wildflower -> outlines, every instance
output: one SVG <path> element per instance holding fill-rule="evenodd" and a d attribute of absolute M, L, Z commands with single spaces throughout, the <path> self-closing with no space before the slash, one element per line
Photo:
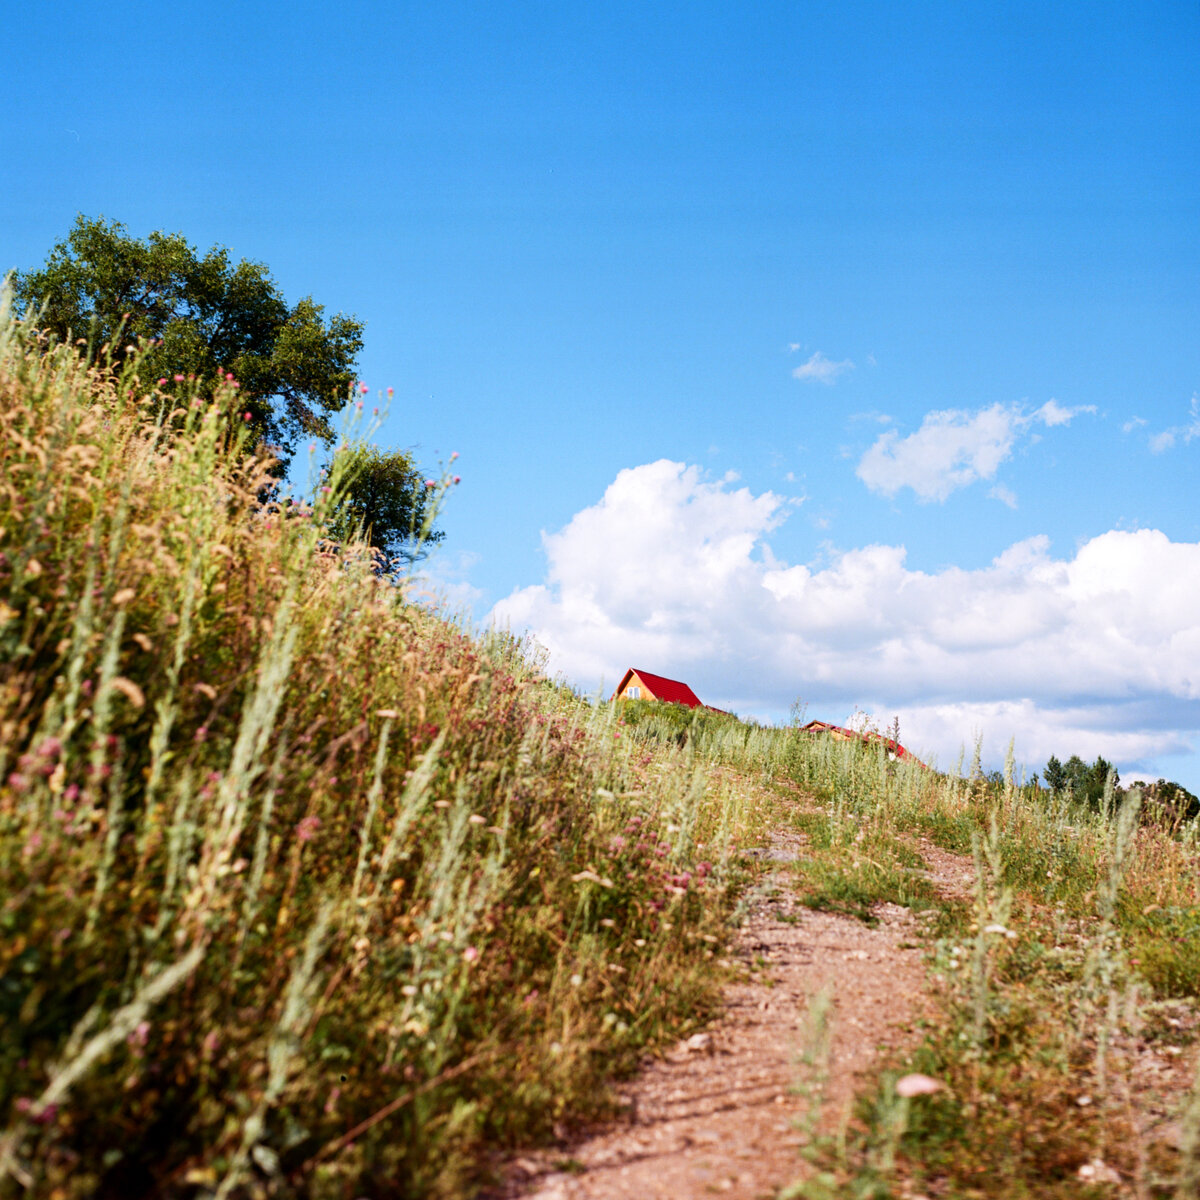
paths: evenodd
<path fill-rule="evenodd" d="M 386 390 L 389 397 L 394 396 L 394 390 L 390 385 Z"/>
<path fill-rule="evenodd" d="M 458 484 L 461 483 L 461 476 L 456 475 L 453 479 L 454 484 Z"/>
<path fill-rule="evenodd" d="M 361 394 L 366 395 L 369 391 L 368 386 L 364 383 L 360 381 L 359 388 Z"/>
<path fill-rule="evenodd" d="M 313 814 L 300 819 L 296 827 L 296 835 L 299 843 L 306 843 L 314 837 L 321 823 L 321 819 Z"/>
<path fill-rule="evenodd" d="M 459 456 L 459 452 L 456 451 L 451 453 L 450 458 L 451 462 L 455 461 Z"/>
<path fill-rule="evenodd" d="M 208 732 L 208 727 L 202 724 L 196 731 L 194 735 L 194 741 L 197 743 L 202 743 L 207 740 Z"/>
<path fill-rule="evenodd" d="M 463 952 L 463 958 L 466 963 L 474 963 L 479 957 L 479 952 L 477 948 L 473 946 L 467 946 Z"/>
<path fill-rule="evenodd" d="M 245 422 L 250 422 L 252 418 L 251 412 L 247 411 L 243 413 L 243 418 Z"/>
<path fill-rule="evenodd" d="M 175 382 L 184 382 L 185 377 L 182 373 L 178 373 L 173 376 Z"/>
<path fill-rule="evenodd" d="M 431 489 L 435 487 L 435 481 L 431 479 L 426 479 L 424 484 L 427 489 Z"/>
<path fill-rule="evenodd" d="M 161 387 L 167 383 L 168 381 L 166 377 L 161 377 L 157 382 L 157 386 Z"/>

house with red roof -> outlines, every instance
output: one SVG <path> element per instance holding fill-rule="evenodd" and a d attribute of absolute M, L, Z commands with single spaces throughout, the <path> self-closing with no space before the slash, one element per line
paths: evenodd
<path fill-rule="evenodd" d="M 691 708 L 706 707 L 687 684 L 639 669 L 629 668 L 625 674 L 611 699 L 639 699 L 681 704 Z"/>
<path fill-rule="evenodd" d="M 889 758 L 914 762 L 919 766 L 927 769 L 925 764 L 898 742 L 875 732 L 861 732 L 814 719 L 802 727 L 802 732 L 827 734 L 838 740 L 884 741 Z"/>

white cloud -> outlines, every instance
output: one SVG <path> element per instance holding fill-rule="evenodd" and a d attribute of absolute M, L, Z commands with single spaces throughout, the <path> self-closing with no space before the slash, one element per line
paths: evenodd
<path fill-rule="evenodd" d="M 1185 424 L 1174 426 L 1150 436 L 1149 445 L 1152 452 L 1157 454 L 1173 447 L 1180 441 L 1185 445 L 1200 436 L 1200 394 L 1194 394 L 1190 404 L 1189 421 Z"/>
<path fill-rule="evenodd" d="M 851 360 L 833 361 L 818 350 L 803 364 L 792 371 L 792 375 L 795 379 L 818 382 L 828 385 L 832 385 L 840 375 L 854 369 L 855 364 Z"/>
<path fill-rule="evenodd" d="M 1073 417 L 1081 413 L 1095 414 L 1097 408 L 1093 405 L 1083 405 L 1071 407 L 1062 406 L 1052 398 L 1036 411 L 1033 416 L 1049 427 L 1069 424 Z"/>
<path fill-rule="evenodd" d="M 1123 424 L 1122 428 L 1122 432 L 1127 434 L 1140 427 L 1146 426 L 1148 424 L 1147 420 L 1139 416 L 1135 416 Z"/>
<path fill-rule="evenodd" d="M 484 592 L 470 582 L 469 575 L 480 560 L 480 555 L 470 551 L 460 551 L 452 553 L 440 552 L 436 550 L 423 564 L 413 579 L 413 595 L 415 599 L 430 602 L 449 612 L 467 612 L 484 599 Z"/>
<path fill-rule="evenodd" d="M 896 430 L 885 431 L 861 458 L 856 473 L 869 489 L 891 497 L 905 487 L 911 488 L 921 502 L 943 501 L 954 491 L 975 482 L 994 478 L 1000 465 L 1010 456 L 1015 443 L 1037 423 L 1052 426 L 1067 425 L 1078 413 L 1095 413 L 1094 405 L 1065 408 L 1052 399 L 1030 413 L 1022 405 L 998 403 L 974 412 L 955 409 L 928 412 L 917 431 L 902 438 Z M 1008 503 L 1012 493 L 998 486 L 991 494 Z"/>
<path fill-rule="evenodd" d="M 988 493 L 990 497 L 998 500 L 1011 509 L 1016 510 L 1018 506 L 1017 498 L 1014 492 L 1002 485 L 997 484 Z"/>
<path fill-rule="evenodd" d="M 517 590 L 493 609 L 492 617 L 517 629 L 529 628 L 551 652 L 553 667 L 583 686 L 612 685 L 628 665 L 639 665 L 688 680 L 708 702 L 746 712 L 783 712 L 798 694 L 809 700 L 816 715 L 839 718 L 856 703 L 899 715 L 912 731 L 913 749 L 936 752 L 944 763 L 981 722 L 996 754 L 1012 732 L 1033 763 L 1045 753 L 1099 753 L 1128 763 L 1187 746 L 1200 730 L 1200 614 L 1193 601 L 1200 582 L 1200 544 L 1172 542 L 1158 530 L 1109 531 L 1081 545 L 1071 558 L 1053 558 L 1045 536 L 1018 542 L 981 570 L 950 568 L 931 573 L 908 569 L 904 547 L 873 545 L 833 554 L 822 564 L 791 565 L 775 560 L 765 539 L 788 511 L 784 497 L 703 479 L 700 469 L 665 460 L 621 472 L 600 501 L 544 540 L 549 565 L 545 583 Z"/>

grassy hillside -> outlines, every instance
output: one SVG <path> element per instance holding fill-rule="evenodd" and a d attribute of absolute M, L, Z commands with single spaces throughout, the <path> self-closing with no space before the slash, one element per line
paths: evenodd
<path fill-rule="evenodd" d="M 628 737 L 615 717 L 545 680 L 529 650 L 503 635 L 473 637 L 406 599 L 405 590 L 377 577 L 365 545 L 329 546 L 321 528 L 340 497 L 337 479 L 314 508 L 260 504 L 268 464 L 246 452 L 233 384 L 213 402 L 164 396 L 129 367 L 113 375 L 84 372 L 69 349 L 45 353 L 8 319 L 0 331 L 0 1105 L 3 1190 L 58 1196 L 458 1194 L 484 1146 L 541 1136 L 563 1116 L 604 1105 L 598 1082 L 656 1041 L 701 1019 L 715 1000 L 712 960 L 732 898 L 734 840 L 756 821 L 741 792 L 710 786 L 693 753 Z"/>
<path fill-rule="evenodd" d="M 94 374 L 0 316 L 0 1197 L 463 1196 L 485 1175 L 490 1151 L 547 1137 L 560 1122 L 605 1110 L 605 1081 L 714 1012 L 725 943 L 753 862 L 738 852 L 784 821 L 806 833 L 808 854 L 783 870 L 806 903 L 868 921 L 882 899 L 923 912 L 936 1015 L 913 1058 L 889 1065 L 843 1138 L 811 1150 L 823 1173 L 793 1194 L 891 1196 L 905 1179 L 943 1196 L 1099 1196 L 1077 1170 L 1099 1157 L 1150 1196 L 1187 1195 L 1200 1180 L 1200 1097 L 1183 1101 L 1176 1145 L 1145 1140 L 1134 1128 L 1136 1058 L 1146 1046 L 1187 1049 L 1200 982 L 1200 859 L 1195 824 L 1161 825 L 1131 797 L 1120 812 L 1091 811 L 1017 782 L 890 762 L 882 749 L 652 705 L 594 706 L 544 677 L 535 652 L 503 635 L 474 635 L 423 608 L 374 570 L 369 547 L 324 538 L 345 482 L 334 477 L 313 506 L 263 503 L 269 464 L 248 452 L 233 382 L 211 403 L 137 379 L 136 365 Z M 940 896 L 925 877 L 921 838 L 975 859 L 973 895 Z M 893 1085 L 912 1068 L 937 1077 L 944 1090 L 909 1102 Z"/>

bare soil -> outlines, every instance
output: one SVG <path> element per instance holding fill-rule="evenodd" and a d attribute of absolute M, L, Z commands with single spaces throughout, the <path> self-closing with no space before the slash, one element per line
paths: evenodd
<path fill-rule="evenodd" d="M 918 1021 L 931 1015 L 918 921 L 909 910 L 893 905 L 878 905 L 874 927 L 844 915 L 809 910 L 795 899 L 786 869 L 769 873 L 750 898 L 749 911 L 732 950 L 735 979 L 725 987 L 723 1015 L 706 1029 L 652 1060 L 622 1090 L 625 1117 L 574 1136 L 565 1135 L 557 1148 L 526 1153 L 508 1162 L 501 1187 L 486 1194 L 489 1200 L 680 1200 L 717 1195 L 746 1200 L 772 1200 L 785 1185 L 804 1179 L 808 1166 L 800 1153 L 810 1136 L 834 1132 L 849 1119 L 854 1099 L 871 1080 L 880 1060 L 918 1040 Z M 1126 1095 L 1131 1130 L 1141 1147 L 1179 1145 L 1178 1105 L 1194 1075 L 1195 1052 L 1135 1037 L 1116 1040 L 1113 1059 L 1125 1059 Z M 926 877 L 947 899 L 971 899 L 974 877 L 972 859 L 945 851 L 921 837 L 917 846 L 927 865 Z M 829 1024 L 831 1044 L 818 1101 L 813 1071 L 802 1059 L 812 1040 L 809 1006 L 825 990 L 832 996 Z M 1080 1181 L 1113 1182 L 1118 1197 L 1142 1196 L 1142 1190 L 1097 1159 L 1080 1168 Z M 804 852 L 804 836 L 781 830 L 759 855 L 784 865 Z M 1167 1005 L 1169 1024 L 1184 1034 L 1200 1025 L 1195 1005 Z"/>
<path fill-rule="evenodd" d="M 817 1127 L 828 1132 L 847 1119 L 854 1097 L 881 1052 L 909 1043 L 923 1009 L 924 971 L 916 923 L 907 908 L 880 905 L 873 928 L 851 917 L 809 910 L 793 898 L 785 871 L 770 874 L 755 893 L 735 947 L 740 977 L 726 987 L 724 1015 L 704 1032 L 682 1042 L 662 1058 L 654 1060 L 623 1091 L 628 1116 L 552 1151 L 525 1154 L 510 1164 L 508 1185 L 493 1195 L 534 1200 L 607 1200 L 660 1197 L 684 1198 L 720 1194 L 736 1198 L 773 1197 L 781 1186 L 800 1177 L 814 1083 L 803 1062 L 810 1001 L 825 988 L 832 994 L 831 1045 Z M 779 863 L 794 858 L 802 843 L 795 835 L 780 833 L 764 854 Z M 971 863 L 948 856 L 943 868 L 969 877 Z"/>

